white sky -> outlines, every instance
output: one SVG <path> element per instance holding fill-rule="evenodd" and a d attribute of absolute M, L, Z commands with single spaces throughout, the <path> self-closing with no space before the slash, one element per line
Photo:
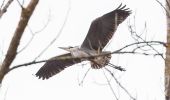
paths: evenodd
<path fill-rule="evenodd" d="M 86 35 L 91 22 L 93 20 L 98 17 L 115 9 L 121 3 L 126 4 L 131 9 L 133 13 L 126 21 L 121 24 L 110 43 L 105 50 L 113 51 L 127 44 L 134 42 L 129 34 L 127 27 L 127 22 L 130 18 L 131 22 L 136 13 L 136 24 L 137 32 L 141 33 L 144 27 L 144 23 L 147 22 L 147 31 L 146 40 L 154 40 L 165 41 L 166 38 L 165 13 L 158 3 L 154 0 L 70 0 L 70 10 L 67 22 L 61 34 L 57 40 L 38 60 L 46 59 L 65 52 L 57 48 L 63 46 L 76 46 L 81 44 Z M 57 100 L 55 99 L 64 100 L 69 100 L 67 99 L 76 100 L 116 100 L 110 89 L 104 76 L 102 70 L 90 70 L 90 71 L 84 81 L 83 85 L 80 86 L 79 84 L 83 77 L 89 66 L 88 64 L 82 67 L 82 63 L 68 68 L 48 80 L 38 80 L 34 75 L 43 64 L 38 64 L 25 67 L 14 70 L 7 75 L 4 80 L 0 92 L 0 100 Z M 163 87 L 164 61 L 160 57 L 156 57 L 128 55 L 112 55 L 112 63 L 116 65 L 121 65 L 128 71 L 124 72 L 121 72 L 114 70 L 115 75 L 125 88 L 135 97 L 139 100 L 163 100 L 163 94 L 164 90 Z M 19 54 L 12 65 L 12 66 L 33 60 L 49 43 L 57 34 L 60 30 L 65 18 L 69 4 L 69 0 L 57 0 L 53 1 L 41 0 L 40 1 L 28 25 L 34 33 L 39 30 L 45 25 L 49 18 L 49 24 L 43 31 L 35 36 L 29 47 Z M 0 55 L 5 54 L 10 40 L 16 27 L 20 14 L 20 8 L 16 1 L 15 1 L 8 10 L 8 11 L 0 20 L 1 33 L 0 34 Z M 128 96 L 115 82 L 113 78 L 111 83 L 117 96 L 122 100 L 126 100 L 130 98 Z M 31 34 L 28 28 L 27 28 L 21 41 L 21 44 L 19 50 L 28 42 L 31 37 Z M 1 62 L 4 56 L 1 56 L 0 58 Z M 160 50 L 164 50 L 163 48 L 159 48 Z M 110 80 L 111 77 L 107 74 Z"/>

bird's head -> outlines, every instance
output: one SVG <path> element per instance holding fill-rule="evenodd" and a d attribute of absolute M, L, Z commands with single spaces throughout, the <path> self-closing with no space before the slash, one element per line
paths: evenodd
<path fill-rule="evenodd" d="M 59 48 L 67 51 L 70 52 L 77 50 L 79 47 L 77 46 L 74 47 L 70 46 L 68 47 L 59 47 Z"/>

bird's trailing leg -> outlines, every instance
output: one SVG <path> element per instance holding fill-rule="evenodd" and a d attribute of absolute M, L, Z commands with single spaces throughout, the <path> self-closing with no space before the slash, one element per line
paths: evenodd
<path fill-rule="evenodd" d="M 117 66 L 113 64 L 109 63 L 108 62 L 108 66 L 109 66 L 118 70 L 123 71 L 127 71 L 125 69 L 120 66 Z"/>

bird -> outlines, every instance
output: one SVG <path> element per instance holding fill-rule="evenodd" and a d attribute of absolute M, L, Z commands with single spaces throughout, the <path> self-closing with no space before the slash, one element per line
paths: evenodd
<path fill-rule="evenodd" d="M 57 74 L 66 68 L 75 64 L 80 63 L 87 60 L 90 61 L 91 67 L 91 68 L 95 69 L 99 69 L 104 67 L 109 64 L 111 57 L 111 52 L 109 51 L 104 51 L 103 49 L 107 44 L 113 36 L 116 31 L 118 26 L 131 14 L 131 10 L 121 3 L 116 9 L 99 17 L 92 21 L 92 22 L 89 29 L 87 34 L 81 46 L 70 47 L 72 46 L 66 47 L 59 47 L 59 48 L 67 51 L 70 53 L 68 53 L 53 57 L 46 61 L 45 63 L 38 71 L 35 75 L 39 78 L 46 79 L 48 79 L 53 76 Z M 98 55 L 103 55 L 104 56 L 95 56 Z M 106 55 L 103 54 L 108 54 Z"/>

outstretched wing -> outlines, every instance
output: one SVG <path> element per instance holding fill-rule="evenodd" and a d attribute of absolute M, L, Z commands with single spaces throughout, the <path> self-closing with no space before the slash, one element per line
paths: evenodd
<path fill-rule="evenodd" d="M 65 69 L 65 68 L 77 63 L 81 62 L 81 60 L 79 59 L 69 59 L 72 57 L 71 54 L 72 53 L 69 53 L 65 54 L 58 56 L 52 58 L 47 61 L 39 70 L 36 74 L 36 76 L 43 79 L 47 79 L 53 76 L 61 71 Z"/>
<path fill-rule="evenodd" d="M 113 11 L 102 16 L 94 20 L 91 24 L 90 28 L 86 37 L 84 41 L 81 46 L 83 48 L 97 50 L 102 50 L 106 45 L 112 37 L 117 28 L 117 26 L 121 23 L 131 14 L 131 10 L 128 9 L 130 8 L 125 8 L 126 6 L 127 5 L 123 6 L 122 7 L 122 3 L 118 8 Z"/>

